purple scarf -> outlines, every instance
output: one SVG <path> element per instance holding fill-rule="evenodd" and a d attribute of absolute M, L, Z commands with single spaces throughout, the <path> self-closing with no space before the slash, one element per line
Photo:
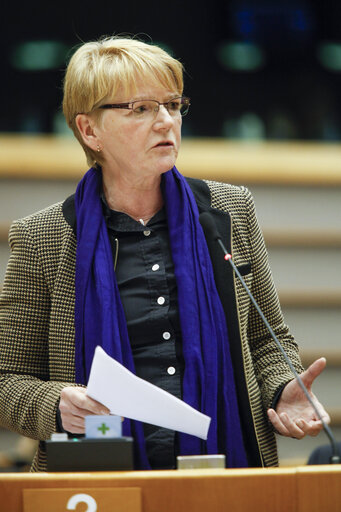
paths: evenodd
<path fill-rule="evenodd" d="M 179 433 L 180 455 L 225 453 L 228 467 L 247 467 L 247 461 L 242 438 L 225 316 L 215 285 L 212 266 L 205 238 L 198 219 L 199 215 L 194 197 L 186 181 L 175 167 L 162 176 L 162 188 L 166 208 L 170 242 L 178 291 L 178 301 L 185 368 L 183 383 L 183 401 L 212 418 L 206 442 L 187 434 Z M 75 356 L 76 382 L 86 384 L 88 379 L 95 348 L 98 344 L 113 358 L 135 373 L 133 360 L 124 313 L 115 276 L 112 252 L 100 198 L 102 184 L 100 170 L 90 169 L 79 183 L 75 198 L 77 221 L 76 289 L 75 317 L 76 339 Z M 143 425 L 139 422 L 126 419 L 123 423 L 123 435 L 135 437 L 135 469 L 149 469 L 149 465 L 145 449 Z"/>

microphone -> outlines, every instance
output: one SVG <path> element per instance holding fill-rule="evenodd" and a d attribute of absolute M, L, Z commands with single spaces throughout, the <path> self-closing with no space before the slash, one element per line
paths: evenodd
<path fill-rule="evenodd" d="M 208 236 L 219 244 L 224 254 L 224 258 L 231 266 L 245 290 L 264 323 L 276 345 L 280 351 L 302 390 L 312 408 L 321 422 L 324 430 L 330 442 L 332 453 L 330 460 L 330 464 L 340 464 L 340 457 L 338 447 L 332 431 L 323 419 L 318 409 L 314 403 L 308 391 L 299 374 L 298 374 L 286 352 L 278 340 L 274 332 L 257 303 L 252 294 L 234 263 L 232 259 L 232 255 L 227 251 L 223 243 L 220 235 L 211 215 L 207 212 L 204 212 L 199 215 L 199 221 L 206 236 Z"/>

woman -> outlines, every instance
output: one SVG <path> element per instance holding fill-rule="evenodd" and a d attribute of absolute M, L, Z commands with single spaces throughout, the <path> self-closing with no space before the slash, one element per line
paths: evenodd
<path fill-rule="evenodd" d="M 9 238 L 12 251 L 1 299 L 1 362 L 0 411 L 1 425 L 41 441 L 32 470 L 46 470 L 44 442 L 55 431 L 84 433 L 84 417 L 89 414 L 108 414 L 105 407 L 86 396 L 86 386 L 95 346 L 100 345 L 113 357 L 143 378 L 167 390 L 212 418 L 207 442 L 182 434 L 124 419 L 123 432 L 135 438 L 135 462 L 137 468 L 174 468 L 176 454 L 226 453 L 228 467 L 269 466 L 278 464 L 272 424 L 281 434 L 300 438 L 307 434 L 315 435 L 322 427 L 310 411 L 292 375 L 240 285 L 234 278 L 211 239 L 206 240 L 198 220 L 199 212 L 210 212 L 228 248 L 275 332 L 298 370 L 302 372 L 296 344 L 283 321 L 252 199 L 247 189 L 220 183 L 183 178 L 174 166 L 180 146 L 182 115 L 187 113 L 190 101 L 183 94 L 182 65 L 159 48 L 136 40 L 110 38 L 81 46 L 70 60 L 65 79 L 63 108 L 66 120 L 84 149 L 90 169 L 79 184 L 75 196 L 13 224 Z M 308 387 L 325 366 L 324 359 L 317 361 L 302 375 Z"/>

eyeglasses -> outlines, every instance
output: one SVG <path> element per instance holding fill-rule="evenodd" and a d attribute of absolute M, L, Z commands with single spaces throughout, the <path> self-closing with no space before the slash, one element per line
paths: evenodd
<path fill-rule="evenodd" d="M 183 117 L 188 113 L 190 104 L 190 98 L 186 97 L 177 97 L 163 103 L 153 100 L 139 100 L 128 103 L 110 104 L 105 104 L 98 107 L 100 109 L 127 109 L 132 110 L 134 117 L 141 119 L 148 119 L 156 116 L 159 111 L 161 105 L 164 106 L 172 117 L 176 117 L 180 115 Z"/>

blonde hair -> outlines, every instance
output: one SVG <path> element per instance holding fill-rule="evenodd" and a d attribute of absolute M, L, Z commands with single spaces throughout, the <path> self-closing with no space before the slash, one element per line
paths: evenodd
<path fill-rule="evenodd" d="M 76 50 L 69 63 L 65 74 L 64 85 L 63 112 L 69 126 L 85 151 L 88 164 L 92 166 L 100 162 L 99 154 L 92 150 L 84 143 L 75 121 L 77 114 L 82 113 L 91 113 L 99 120 L 104 111 L 94 109 L 108 100 L 112 102 L 119 88 L 132 95 L 136 89 L 136 82 L 139 77 L 159 83 L 166 88 L 175 91 L 181 95 L 183 91 L 183 65 L 159 47 L 154 45 L 145 43 L 136 39 L 122 38 L 113 36 L 84 44 Z"/>

